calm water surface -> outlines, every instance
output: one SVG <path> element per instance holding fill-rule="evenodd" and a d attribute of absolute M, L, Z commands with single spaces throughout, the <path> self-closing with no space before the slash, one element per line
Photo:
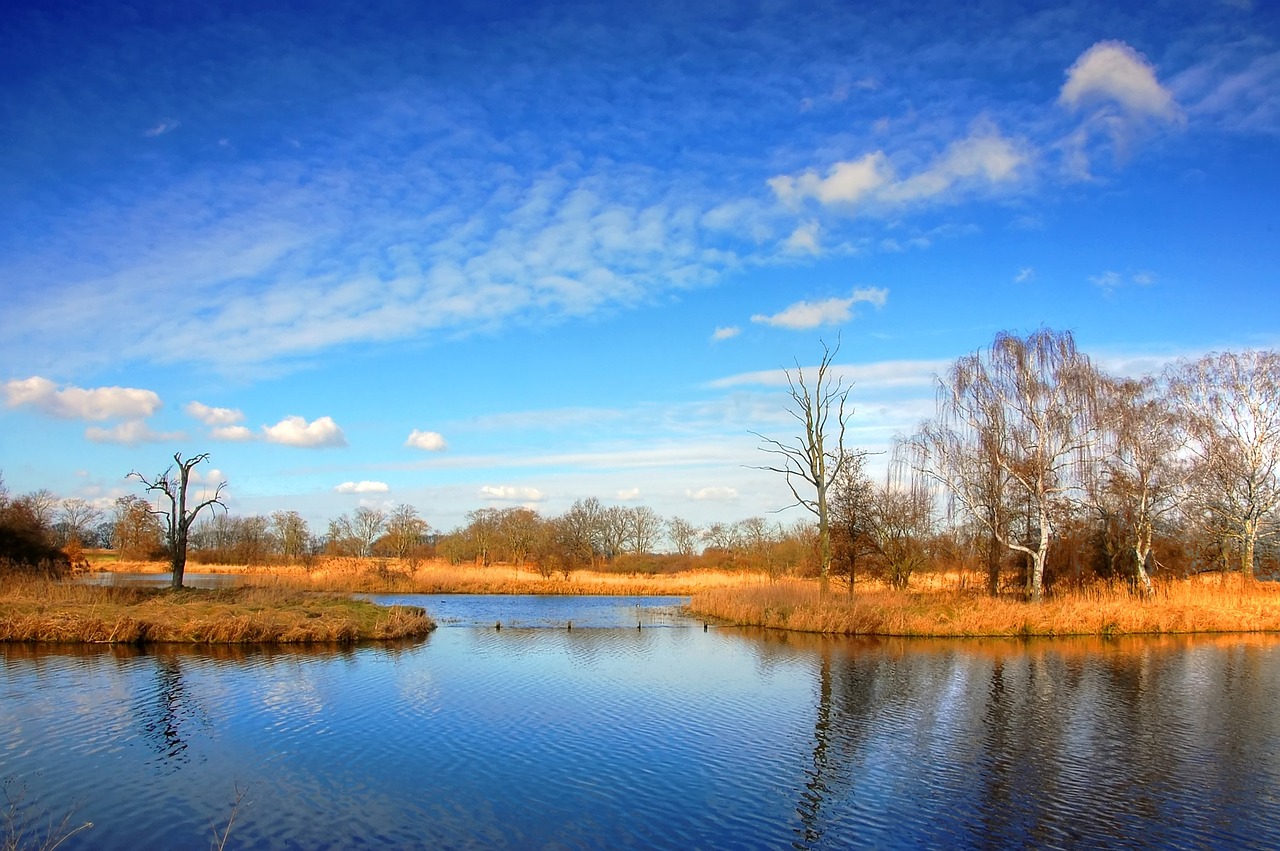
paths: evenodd
<path fill-rule="evenodd" d="M 227 848 L 1280 848 L 1280 640 L 1254 637 L 1096 641 L 851 641 L 710 627 L 678 616 L 674 599 L 441 597 L 378 598 L 425 605 L 443 625 L 423 643 L 320 651 L 0 647 L 0 776 L 25 793 L 23 803 L 96 823 L 63 848 L 207 848 L 245 789 Z"/>

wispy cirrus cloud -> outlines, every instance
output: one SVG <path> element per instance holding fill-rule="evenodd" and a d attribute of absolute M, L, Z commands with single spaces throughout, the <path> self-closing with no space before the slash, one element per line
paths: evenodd
<path fill-rule="evenodd" d="M 953 142 L 927 166 L 900 178 L 888 154 L 878 149 L 855 159 L 835 163 L 823 173 L 811 168 L 798 175 L 777 175 L 767 182 L 781 203 L 796 209 L 802 209 L 806 201 L 851 212 L 891 212 L 906 205 L 924 203 L 953 203 L 962 196 L 990 190 L 1016 188 L 1026 181 L 1035 158 L 1035 150 L 1027 140 L 1006 137 L 987 122 L 981 122 L 967 136 Z"/>
<path fill-rule="evenodd" d="M 855 289 L 848 298 L 833 298 L 815 302 L 803 301 L 794 303 L 778 313 L 770 315 L 756 314 L 751 317 L 751 322 L 794 330 L 801 330 L 847 322 L 854 317 L 853 306 L 858 303 L 867 303 L 879 308 L 887 302 L 888 289 L 870 287 Z"/>
<path fill-rule="evenodd" d="M 188 436 L 183 432 L 162 432 L 154 430 L 144 420 L 127 420 L 109 428 L 93 426 L 88 428 L 85 433 L 86 438 L 95 443 L 113 443 L 126 445 L 183 440 Z"/>

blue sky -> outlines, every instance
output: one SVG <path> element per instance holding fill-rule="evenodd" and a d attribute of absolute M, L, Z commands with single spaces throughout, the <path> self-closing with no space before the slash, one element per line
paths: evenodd
<path fill-rule="evenodd" d="M 0 383 L 0 468 L 11 493 L 42 489 L 104 502 L 138 490 L 124 475 L 162 470 L 175 451 L 211 453 L 205 474 L 227 481 L 233 513 L 297 509 L 316 526 L 359 505 L 415 504 L 433 527 L 451 529 L 473 508 L 526 504 L 553 515 L 587 495 L 702 522 L 766 515 L 792 502 L 751 432 L 788 437 L 782 367 L 811 366 L 834 341 L 854 409 L 850 442 L 878 450 L 932 412 L 932 375 L 1004 330 L 1071 329 L 1082 348 L 1115 372 L 1140 372 L 1215 349 L 1277 345 L 1276 274 L 1280 261 L 1280 20 L 1273 6 L 1238 2 L 1016 4 L 820 3 L 394 3 L 301 6 L 265 3 L 10 4 L 0 38 Z"/>

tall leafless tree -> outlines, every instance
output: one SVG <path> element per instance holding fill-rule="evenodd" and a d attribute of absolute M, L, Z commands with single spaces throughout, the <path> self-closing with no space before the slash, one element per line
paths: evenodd
<path fill-rule="evenodd" d="M 1153 377 L 1137 380 L 1107 380 L 1102 383 L 1103 434 L 1097 461 L 1088 471 L 1085 500 L 1109 528 L 1116 530 L 1119 549 L 1127 555 L 1128 569 L 1144 594 L 1151 595 L 1152 587 L 1148 567 L 1157 525 L 1180 508 L 1188 470 L 1181 455 L 1186 442 L 1176 414 Z"/>
<path fill-rule="evenodd" d="M 169 552 L 171 571 L 171 587 L 176 589 L 182 588 L 185 568 L 190 527 L 202 510 L 216 505 L 226 510 L 221 494 L 226 485 L 225 481 L 218 484 L 213 493 L 195 504 L 193 508 L 187 508 L 189 482 L 192 469 L 209 458 L 208 453 L 203 453 L 184 460 L 180 452 L 173 455 L 176 468 L 172 466 L 150 480 L 134 470 L 128 477 L 138 479 L 149 491 L 161 495 L 169 502 L 166 509 L 163 504 L 151 510 L 152 515 L 165 518 L 166 534 L 166 545 Z"/>
<path fill-rule="evenodd" d="M 1097 395 L 1098 373 L 1086 356 L 1077 350 L 1071 333 L 1042 329 L 1025 337 L 999 333 L 989 348 L 959 359 L 945 379 L 938 379 L 938 417 L 922 425 L 914 445 L 919 470 L 942 484 L 965 512 L 985 526 L 1006 548 L 1023 554 L 1029 559 L 1026 594 L 1033 603 L 1042 600 L 1045 561 L 1052 535 L 1055 505 L 1079 484 L 1079 473 L 1099 437 Z M 1007 521 L 1010 503 L 1022 505 L 1025 522 L 1021 530 Z"/>
<path fill-rule="evenodd" d="M 846 424 L 853 411 L 846 411 L 847 397 L 852 388 L 831 375 L 834 358 L 839 352 L 839 344 L 832 348 L 823 343 L 823 355 L 815 374 L 811 371 L 812 385 L 797 361 L 795 374 L 785 369 L 790 401 L 787 410 L 802 427 L 793 442 L 787 443 L 752 432 L 762 443 L 761 450 L 779 459 L 777 463 L 756 468 L 782 474 L 796 502 L 792 505 L 802 506 L 816 516 L 818 523 L 819 571 L 821 590 L 825 593 L 829 587 L 832 553 L 828 491 L 839 476 L 849 457 L 844 448 Z"/>
<path fill-rule="evenodd" d="M 1170 374 L 1170 387 L 1184 416 L 1190 447 L 1196 458 L 1196 480 L 1201 508 L 1215 521 L 1214 525 L 1239 544 L 1241 572 L 1252 578 L 1257 541 L 1275 534 L 1274 512 L 1280 507 L 1280 352 L 1249 350 L 1208 355 L 1196 361 L 1181 364 Z"/>

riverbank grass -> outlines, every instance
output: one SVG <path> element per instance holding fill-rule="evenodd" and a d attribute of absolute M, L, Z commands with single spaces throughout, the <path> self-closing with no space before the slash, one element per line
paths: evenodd
<path fill-rule="evenodd" d="M 804 632 L 849 635 L 945 637 L 1110 635 L 1280 631 L 1280 585 L 1248 581 L 1233 576 L 1210 581 L 1174 580 L 1158 583 L 1151 598 L 1134 595 L 1123 586 L 1102 586 L 1058 593 L 1041 604 L 1029 604 L 1009 595 L 993 598 L 972 590 L 928 589 L 902 591 L 872 586 L 852 596 L 835 589 L 823 595 L 813 581 L 781 581 L 764 585 L 709 590 L 693 595 L 689 608 L 695 615 L 731 623 Z"/>
<path fill-rule="evenodd" d="M 115 643 L 349 643 L 370 639 L 398 639 L 424 636 L 436 625 L 417 607 L 383 607 L 345 595 L 256 587 L 212 590 L 83 585 L 40 580 L 8 581 L 0 592 L 0 641 Z"/>

